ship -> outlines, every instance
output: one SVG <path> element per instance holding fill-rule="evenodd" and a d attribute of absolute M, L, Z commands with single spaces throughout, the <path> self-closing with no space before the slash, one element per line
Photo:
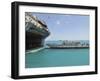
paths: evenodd
<path fill-rule="evenodd" d="M 82 49 L 80 48 L 84 49 L 89 48 L 89 43 L 83 43 L 83 44 L 79 41 L 63 41 L 62 44 L 57 44 L 59 45 L 55 44 L 47 44 L 48 47 L 46 48 L 55 49 Z"/>
<path fill-rule="evenodd" d="M 26 52 L 28 50 L 35 49 L 43 47 L 44 43 L 44 41 L 46 38 L 46 36 L 47 38 L 50 34 L 49 30 L 45 22 L 40 19 L 36 16 L 33 16 L 31 12 L 25 12 L 25 38 L 26 40 L 25 41 L 26 45 L 25 43 L 26 47 L 25 45 L 26 49 Z"/>
<path fill-rule="evenodd" d="M 49 46 L 49 48 L 54 49 L 82 49 L 80 48 L 84 49 L 89 48 L 88 46 Z"/>

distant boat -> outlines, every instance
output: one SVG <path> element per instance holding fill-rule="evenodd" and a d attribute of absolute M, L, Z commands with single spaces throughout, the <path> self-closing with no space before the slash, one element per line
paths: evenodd
<path fill-rule="evenodd" d="M 63 43 L 59 45 L 51 44 L 47 44 L 48 47 L 52 49 L 76 49 L 85 48 L 89 48 L 89 44 L 85 43 L 87 44 L 82 44 L 78 41 L 63 41 Z"/>
<path fill-rule="evenodd" d="M 86 48 L 90 48 L 87 46 L 69 46 L 71 47 L 65 46 L 49 46 L 49 48 L 56 49 L 77 49 Z"/>

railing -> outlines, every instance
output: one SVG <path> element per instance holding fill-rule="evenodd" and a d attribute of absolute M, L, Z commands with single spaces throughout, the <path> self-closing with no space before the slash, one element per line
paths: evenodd
<path fill-rule="evenodd" d="M 48 32 L 47 29 L 42 27 L 38 27 L 33 24 L 29 22 L 27 22 L 26 27 L 26 31 L 31 32 L 36 32 L 34 31 L 41 33 L 41 35 L 45 35 L 46 36 L 50 34 L 49 30 Z"/>

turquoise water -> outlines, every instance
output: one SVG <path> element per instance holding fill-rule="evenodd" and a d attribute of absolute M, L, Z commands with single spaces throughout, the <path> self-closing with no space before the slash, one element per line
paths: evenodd
<path fill-rule="evenodd" d="M 54 67 L 69 66 L 78 66 L 85 65 L 89 65 L 89 50 L 88 48 L 86 49 L 44 49 L 38 52 L 33 53 L 29 53 L 25 55 L 25 67 L 28 68 L 32 68 L 47 67 Z"/>

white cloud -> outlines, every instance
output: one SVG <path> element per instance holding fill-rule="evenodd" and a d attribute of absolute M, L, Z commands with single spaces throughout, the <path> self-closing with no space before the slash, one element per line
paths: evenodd
<path fill-rule="evenodd" d="M 55 23 L 59 25 L 60 23 L 60 21 L 58 21 Z"/>

